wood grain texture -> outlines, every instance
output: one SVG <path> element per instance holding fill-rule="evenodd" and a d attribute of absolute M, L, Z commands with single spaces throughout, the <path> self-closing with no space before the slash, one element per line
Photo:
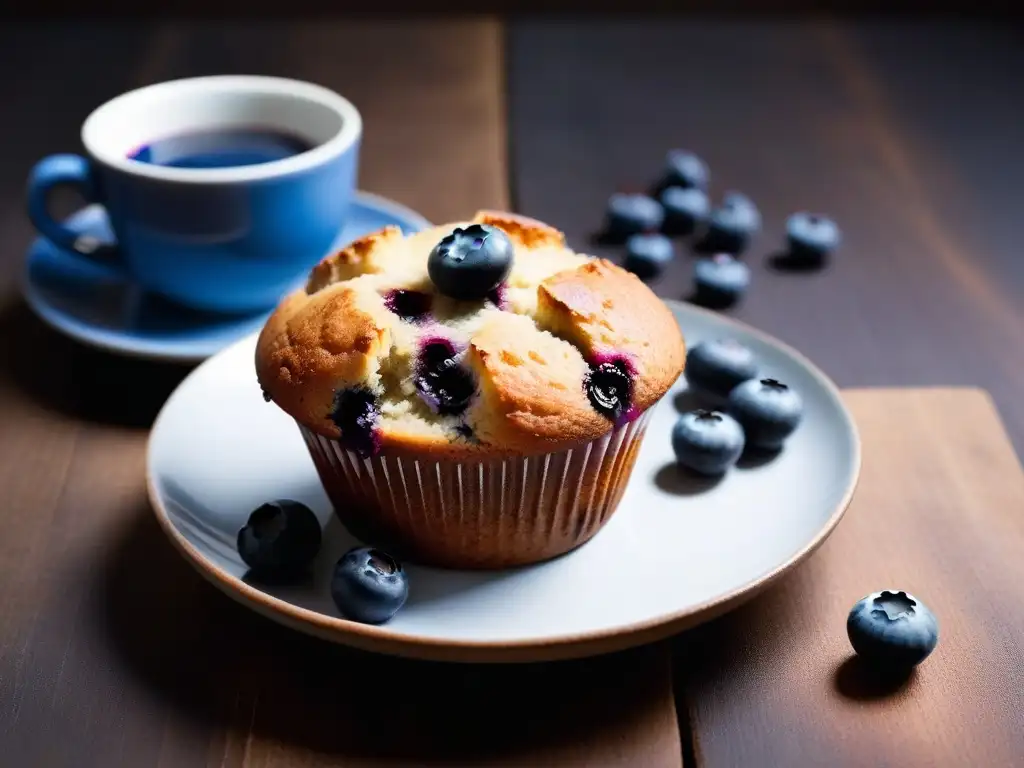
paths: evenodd
<path fill-rule="evenodd" d="M 964 21 L 863 22 L 710 20 L 704 17 L 573 21 L 540 20 L 510 24 L 509 75 L 513 175 L 518 209 L 566 229 L 572 244 L 619 259 L 619 250 L 594 247 L 589 238 L 600 227 L 607 196 L 622 186 L 647 185 L 659 174 L 666 149 L 682 146 L 701 154 L 710 165 L 714 198 L 732 188 L 748 193 L 761 209 L 765 227 L 746 255 L 752 270 L 752 289 L 732 314 L 786 341 L 810 357 L 843 386 L 972 385 L 991 391 L 1019 452 L 1024 450 L 1024 357 L 1019 352 L 1024 331 L 1024 264 L 1017 189 L 1024 172 L 1024 100 L 1015 98 L 1024 69 L 1024 50 L 1016 29 Z M 835 216 L 846 239 L 833 265 L 822 273 L 784 273 L 770 257 L 782 247 L 785 217 L 804 208 Z M 653 286 L 663 296 L 682 299 L 690 293 L 692 259 L 686 250 Z"/>
<path fill-rule="evenodd" d="M 324 20 L 306 23 L 172 25 L 90 24 L 4 25 L 0 31 L 0 64 L 17 75 L 0 81 L 6 119 L 0 149 L 0 489 L 0 765 L 50 768 L 304 767 L 598 765 L 680 766 L 680 746 L 672 695 L 668 647 L 663 645 L 598 660 L 512 669 L 403 662 L 351 652 L 282 629 L 234 604 L 200 579 L 165 542 L 144 499 L 145 433 L 162 401 L 186 372 L 185 368 L 147 364 L 93 352 L 54 334 L 31 316 L 14 291 L 31 230 L 23 211 L 23 182 L 33 161 L 47 153 L 78 150 L 78 125 L 92 107 L 123 90 L 163 79 L 221 72 L 268 73 L 312 80 L 344 92 L 360 107 L 366 123 L 360 186 L 412 205 L 433 220 L 459 218 L 479 207 L 504 208 L 507 202 L 500 26 L 489 20 L 342 22 Z"/>
<path fill-rule="evenodd" d="M 572 21 L 530 20 L 509 25 L 509 106 L 515 203 L 520 211 L 565 228 L 572 245 L 618 259 L 622 252 L 594 244 L 608 194 L 622 187 L 644 187 L 658 175 L 666 149 L 681 146 L 699 152 L 710 164 L 714 197 L 734 188 L 750 194 L 761 209 L 765 227 L 745 257 L 752 268 L 752 290 L 731 314 L 776 335 L 809 356 L 843 386 L 975 385 L 991 391 L 1019 452 L 1024 450 L 1024 360 L 1024 269 L 1016 190 L 1023 171 L 1024 103 L 1015 97 L 1024 68 L 1019 30 L 963 20 L 898 22 L 635 19 Z M 1021 759 L 1020 671 L 1021 572 L 1012 559 L 1020 544 L 1019 468 L 981 397 L 895 395 L 874 407 L 865 393 L 852 396 L 865 432 L 865 476 L 854 507 L 832 540 L 787 582 L 737 613 L 679 639 L 676 661 L 686 708 L 692 710 L 697 765 L 1005 765 Z M 861 595 L 895 582 L 918 593 L 938 611 L 945 633 L 938 653 L 896 697 L 839 693 L 834 678 L 855 689 L 844 631 L 845 613 Z M 785 217 L 803 208 L 835 216 L 846 239 L 837 259 L 822 273 L 783 273 L 772 258 L 782 246 Z M 693 259 L 687 248 L 653 286 L 664 297 L 688 296 Z"/>
<path fill-rule="evenodd" d="M 842 523 L 819 551 L 782 583 L 740 609 L 681 638 L 677 658 L 677 681 L 688 704 L 698 765 L 710 767 L 759 765 L 900 766 L 1016 766 L 1024 755 L 1024 606 L 1020 598 L 1024 574 L 1024 473 L 988 395 L 973 389 L 850 390 L 843 394 L 861 429 L 864 462 L 858 492 Z M 865 594 L 885 588 L 905 589 L 924 601 L 939 616 L 940 640 L 936 651 L 906 680 L 879 679 L 855 660 L 844 630 L 848 609 Z"/>

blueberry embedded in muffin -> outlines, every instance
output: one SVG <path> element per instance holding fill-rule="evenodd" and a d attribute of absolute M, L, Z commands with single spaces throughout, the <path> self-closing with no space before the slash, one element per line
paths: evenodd
<path fill-rule="evenodd" d="M 370 389 L 360 386 L 349 388 L 342 388 L 337 391 L 330 417 L 339 430 L 339 441 L 363 457 L 373 455 L 379 448 L 379 436 L 377 432 L 377 423 L 380 417 L 380 411 L 376 396 Z"/>
<path fill-rule="evenodd" d="M 632 376 L 625 361 L 621 360 L 611 360 L 591 366 L 585 381 L 585 387 L 589 401 L 596 411 L 612 421 L 617 423 L 632 414 Z"/>
<path fill-rule="evenodd" d="M 459 361 L 460 356 L 455 347 L 447 338 L 426 338 L 419 354 L 416 366 L 415 382 L 416 388 L 422 398 L 435 413 L 457 415 L 464 412 L 475 392 L 475 385 L 472 375 Z"/>
<path fill-rule="evenodd" d="M 386 230 L 363 237 L 315 267 L 306 289 L 286 298 L 265 326 L 257 348 L 257 377 L 270 398 L 312 432 L 334 439 L 360 455 L 372 455 L 387 447 L 439 455 L 532 453 L 596 439 L 650 407 L 671 386 L 683 368 L 686 350 L 672 313 L 639 279 L 611 263 L 572 252 L 558 231 L 528 218 L 482 211 L 471 221 L 448 225 L 407 236 Z"/>
<path fill-rule="evenodd" d="M 503 310 L 508 309 L 507 290 L 506 283 L 500 283 L 487 293 L 486 299 L 497 308 Z"/>
<path fill-rule="evenodd" d="M 415 323 L 422 321 L 428 317 L 432 306 L 432 296 L 427 292 L 403 289 L 395 289 L 384 294 L 384 302 L 387 309 L 407 322 Z"/>

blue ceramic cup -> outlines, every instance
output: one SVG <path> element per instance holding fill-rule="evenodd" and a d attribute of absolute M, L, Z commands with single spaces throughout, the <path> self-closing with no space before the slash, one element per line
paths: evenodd
<path fill-rule="evenodd" d="M 212 76 L 165 82 L 125 93 L 99 107 L 87 117 L 80 132 L 86 155 L 53 155 L 40 160 L 30 175 L 27 192 L 29 216 L 39 232 L 77 258 L 104 263 L 140 287 L 195 309 L 235 313 L 254 312 L 272 307 L 330 247 L 344 222 L 355 187 L 362 122 L 356 107 L 336 93 L 313 84 L 279 78 L 250 76 Z M 75 186 L 88 200 L 105 206 L 116 240 L 113 248 L 99 248 L 52 217 L 48 209 L 49 192 L 58 185 Z"/>

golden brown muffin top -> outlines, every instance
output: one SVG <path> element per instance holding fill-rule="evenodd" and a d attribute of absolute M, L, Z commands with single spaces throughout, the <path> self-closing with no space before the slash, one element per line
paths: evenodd
<path fill-rule="evenodd" d="M 505 213 L 481 211 L 469 222 L 447 224 L 405 237 L 395 226 L 364 236 L 314 267 L 305 288 L 285 298 L 266 323 L 256 347 L 256 370 L 264 395 L 306 427 L 364 454 L 385 451 L 483 458 L 554 451 L 597 439 L 654 404 L 676 380 L 685 365 L 685 345 L 672 312 L 637 277 L 609 262 L 578 254 L 566 247 L 563 234 L 539 221 Z M 514 248 L 513 266 L 506 280 L 483 301 L 458 301 L 442 295 L 428 278 L 427 259 L 434 246 L 454 229 L 476 222 L 504 230 Z"/>

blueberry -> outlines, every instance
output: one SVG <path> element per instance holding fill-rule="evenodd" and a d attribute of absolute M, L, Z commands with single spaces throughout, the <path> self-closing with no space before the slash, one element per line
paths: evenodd
<path fill-rule="evenodd" d="M 672 446 L 679 464 L 701 474 L 711 476 L 720 475 L 736 463 L 744 448 L 744 434 L 739 424 L 729 414 L 708 410 L 697 410 L 683 414 L 676 423 L 672 432 Z"/>
<path fill-rule="evenodd" d="M 692 234 L 708 217 L 710 206 L 709 199 L 703 190 L 695 188 L 684 188 L 673 186 L 664 190 L 660 196 L 660 200 L 664 209 L 665 215 L 662 229 L 666 234 L 686 236 Z"/>
<path fill-rule="evenodd" d="M 614 239 L 626 239 L 629 235 L 645 232 L 653 232 L 659 230 L 664 218 L 664 212 L 660 203 L 647 195 L 618 193 L 609 198 L 607 206 L 605 235 Z"/>
<path fill-rule="evenodd" d="M 748 445 L 767 450 L 778 449 L 797 427 L 802 416 L 803 407 L 802 400 L 796 391 L 775 379 L 750 379 L 732 389 L 728 399 L 728 411 L 743 427 Z"/>
<path fill-rule="evenodd" d="M 840 245 L 841 233 L 836 223 L 828 217 L 804 212 L 799 212 L 789 217 L 786 228 L 790 256 L 798 258 L 820 260 L 826 258 Z"/>
<path fill-rule="evenodd" d="M 363 386 L 338 390 L 335 396 L 334 405 L 330 417 L 340 431 L 339 443 L 363 457 L 373 456 L 379 448 L 379 438 L 376 427 L 380 414 L 379 405 L 373 392 Z"/>
<path fill-rule="evenodd" d="M 626 268 L 642 278 L 649 278 L 657 276 L 674 257 L 674 249 L 671 240 L 659 233 L 631 235 L 626 244 L 626 258 L 624 264 Z"/>
<path fill-rule="evenodd" d="M 464 228 L 457 228 L 434 247 L 428 258 L 428 274 L 441 293 L 451 298 L 462 300 L 478 300 L 486 298 L 508 275 L 512 267 L 514 248 L 508 236 L 499 228 L 482 224 L 472 224 Z"/>
<path fill-rule="evenodd" d="M 336 564 L 331 579 L 331 595 L 338 609 L 346 618 L 363 623 L 380 624 L 392 618 L 404 604 L 408 596 L 408 576 L 399 562 L 381 550 L 365 547 L 350 549 Z"/>
<path fill-rule="evenodd" d="M 753 353 L 746 347 L 733 339 L 714 339 L 701 342 L 690 349 L 687 355 L 685 373 L 689 388 L 696 392 L 725 400 L 734 387 L 757 376 L 757 363 Z"/>
<path fill-rule="evenodd" d="M 486 299 L 492 303 L 497 308 L 503 310 L 507 309 L 508 305 L 507 287 L 505 283 L 501 283 L 493 289 L 487 294 Z"/>
<path fill-rule="evenodd" d="M 322 536 L 319 521 L 313 512 L 303 504 L 288 500 L 277 500 L 262 505 L 252 512 L 245 526 L 240 529 L 237 535 L 237 549 L 242 560 L 257 577 L 271 581 L 289 579 L 301 574 L 308 568 L 320 549 Z"/>
<path fill-rule="evenodd" d="M 447 415 L 458 414 L 465 410 L 475 392 L 475 383 L 469 371 L 458 362 L 457 355 L 451 343 L 444 339 L 435 339 L 426 341 L 421 350 L 414 379 L 414 383 L 420 396 L 434 412 Z"/>
<path fill-rule="evenodd" d="M 388 292 L 384 297 L 384 302 L 387 309 L 408 322 L 417 322 L 423 319 L 430 313 L 432 298 L 430 294 L 418 291 L 399 289 Z"/>
<path fill-rule="evenodd" d="M 709 176 L 707 165 L 696 155 L 685 150 L 675 149 L 668 152 L 666 156 L 664 182 L 667 185 L 687 188 L 706 189 Z"/>
<path fill-rule="evenodd" d="M 741 253 L 749 244 L 751 238 L 761 227 L 761 217 L 756 205 L 746 196 L 737 192 L 729 192 L 724 196 L 721 206 L 712 211 L 701 246 L 703 250 L 728 252 L 734 254 Z"/>
<path fill-rule="evenodd" d="M 617 422 L 632 406 L 632 378 L 626 365 L 621 361 L 610 361 L 592 365 L 584 383 L 585 390 L 592 407 L 602 415 Z"/>
<path fill-rule="evenodd" d="M 911 667 L 923 661 L 936 647 L 938 640 L 938 623 L 932 611 L 923 603 L 904 591 L 885 590 L 868 595 L 856 603 L 850 612 L 847 621 L 847 633 L 854 650 L 865 659 L 880 665 L 896 667 Z"/>
<path fill-rule="evenodd" d="M 727 254 L 721 253 L 712 257 L 698 260 L 694 268 L 694 277 L 697 300 L 715 306 L 727 306 L 737 301 L 744 293 L 750 282 L 750 271 L 746 265 Z"/>

